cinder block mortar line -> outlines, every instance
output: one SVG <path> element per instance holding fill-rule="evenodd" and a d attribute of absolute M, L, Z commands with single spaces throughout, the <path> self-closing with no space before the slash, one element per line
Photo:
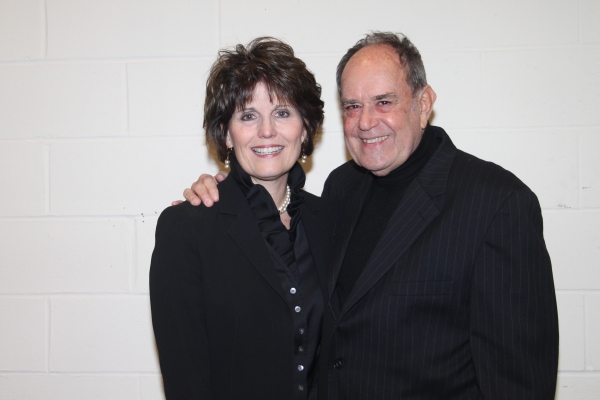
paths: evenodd
<path fill-rule="evenodd" d="M 47 58 L 48 46 L 48 18 L 47 1 L 44 1 L 43 6 L 43 14 L 44 16 L 42 20 L 43 20 L 42 27 L 42 59 L 46 59 Z"/>
<path fill-rule="evenodd" d="M 577 27 L 578 25 L 577 34 L 577 39 L 578 43 L 581 43 L 581 32 L 582 26 L 581 21 L 582 17 L 581 12 L 582 14 L 582 7 L 581 5 L 582 1 L 580 0 L 577 5 L 578 9 L 578 14 L 577 12 L 578 18 Z"/>
<path fill-rule="evenodd" d="M 577 147 L 576 145 L 577 153 L 576 155 L 577 159 L 577 182 L 578 204 L 578 208 L 583 210 L 582 203 L 582 199 L 583 191 L 581 183 L 581 176 L 583 169 L 581 163 L 582 163 L 581 156 L 581 141 L 580 134 L 577 134 L 576 138 L 577 142 Z"/>
<path fill-rule="evenodd" d="M 124 66 L 125 70 L 125 76 L 124 98 L 125 118 L 125 136 L 130 137 L 130 126 L 129 103 L 129 70 L 128 65 L 126 62 Z"/>
<path fill-rule="evenodd" d="M 217 48 L 219 50 L 222 46 L 221 17 L 221 0 L 217 1 L 216 12 L 216 26 L 217 32 L 216 36 L 217 44 L 216 42 Z"/>
<path fill-rule="evenodd" d="M 190 56 L 182 56 L 180 55 L 170 56 L 114 57 L 96 58 L 65 58 L 30 60 L 8 60 L 0 61 L 0 65 L 13 65 L 52 64 L 101 63 L 118 63 L 141 62 L 182 61 L 190 61 L 207 60 L 214 61 L 216 55 L 215 53 Z M 420 52 L 425 53 L 444 52 L 442 53 L 465 52 L 499 52 L 520 51 L 543 50 L 559 50 L 563 49 L 576 50 L 587 50 L 600 48 L 600 44 L 594 43 L 575 43 L 573 44 L 548 45 L 507 46 L 491 47 L 453 48 L 422 48 Z M 296 52 L 299 57 L 313 57 L 317 56 L 342 58 L 344 51 L 325 51 L 323 52 Z"/>
<path fill-rule="evenodd" d="M 184 140 L 195 139 L 205 142 L 204 132 L 200 131 L 191 135 L 168 135 L 124 136 L 126 135 L 108 136 L 80 137 L 55 137 L 25 138 L 14 138 L 0 139 L 0 144 L 13 142 L 20 143 L 25 143 L 30 142 L 34 144 L 40 142 L 49 144 L 66 142 L 81 143 L 106 142 L 113 141 L 121 141 L 134 142 L 142 140 L 151 141 L 161 141 L 166 139 L 171 140 Z"/>
<path fill-rule="evenodd" d="M 131 258 L 129 280 L 129 288 L 130 292 L 137 292 L 138 288 L 136 287 L 137 277 L 137 263 L 138 259 L 137 244 L 138 230 L 137 225 L 134 220 L 130 225 L 130 229 L 132 229 L 132 235 L 130 235 L 130 251 L 132 256 Z"/>
<path fill-rule="evenodd" d="M 600 208 L 594 208 L 596 209 L 590 208 L 581 209 L 573 208 L 542 208 L 544 214 L 548 214 L 557 212 L 564 213 L 598 213 L 600 212 Z"/>
<path fill-rule="evenodd" d="M 96 299 L 108 298 L 115 299 L 113 298 L 126 299 L 132 298 L 148 297 L 149 293 L 121 292 L 55 292 L 33 293 L 24 293 L 0 293 L 0 299 L 17 299 L 42 298 L 47 298 L 50 300 L 60 299 L 77 298 L 85 297 L 86 298 L 98 298 Z"/>
<path fill-rule="evenodd" d="M 47 313 L 46 320 L 46 339 L 47 337 L 45 356 L 46 363 L 45 367 L 46 369 L 46 373 L 50 373 L 50 359 L 51 337 L 51 321 L 52 323 L 51 314 L 51 301 L 50 297 L 47 297 L 46 306 Z"/>
<path fill-rule="evenodd" d="M 578 377 L 582 376 L 589 377 L 596 377 L 600 380 L 600 371 L 567 371 L 565 372 L 559 372 L 558 374 L 559 376 L 572 377 Z"/>
<path fill-rule="evenodd" d="M 123 377 L 157 377 L 161 376 L 159 372 L 129 371 L 92 371 L 88 372 L 84 371 L 52 371 L 47 373 L 26 371 L 16 371 L 0 370 L 0 377 L 7 376 L 37 376 L 41 377 L 52 376 L 71 376 L 76 377 L 80 376 L 91 377 L 104 377 L 108 376 Z"/>
<path fill-rule="evenodd" d="M 4 60 L 0 61 L 0 66 L 5 65 L 14 65 L 18 66 L 23 65 L 56 65 L 67 64 L 71 65 L 76 64 L 114 64 L 137 63 L 168 62 L 197 61 L 210 60 L 214 60 L 216 56 L 216 51 L 215 54 L 200 55 L 194 56 L 161 56 L 133 57 L 117 57 L 95 58 L 78 58 L 68 59 L 70 58 L 53 59 L 9 60 Z"/>
<path fill-rule="evenodd" d="M 481 81 L 480 88 L 480 99 L 479 99 L 482 106 L 482 110 L 485 110 L 484 95 L 484 65 L 485 59 L 483 53 L 484 52 L 479 52 L 480 78 L 480 83 Z"/>
<path fill-rule="evenodd" d="M 48 216 L 51 212 L 51 192 L 50 194 L 51 186 L 50 172 L 51 162 L 51 148 L 50 143 L 45 142 L 43 145 L 44 169 L 44 196 L 45 212 Z"/>
<path fill-rule="evenodd" d="M 143 215 L 138 213 L 129 215 L 122 214 L 116 215 L 50 215 L 46 216 L 42 215 L 36 216 L 0 216 L 0 222 L 28 222 L 51 221 L 59 221 L 63 220 L 83 222 L 93 222 L 111 220 L 130 220 L 138 218 L 158 218 L 158 214 Z M 169 206 L 170 204 L 164 206 Z"/>
<path fill-rule="evenodd" d="M 592 367 L 591 366 L 588 362 L 588 358 L 589 358 L 588 354 L 587 343 L 587 319 L 586 306 L 587 294 L 583 294 L 583 330 L 582 335 L 583 333 L 584 361 L 584 369 L 593 371 Z"/>

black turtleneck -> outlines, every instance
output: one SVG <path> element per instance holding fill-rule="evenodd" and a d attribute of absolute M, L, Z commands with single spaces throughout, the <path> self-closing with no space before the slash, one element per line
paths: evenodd
<path fill-rule="evenodd" d="M 426 129 L 417 148 L 405 162 L 387 175 L 379 177 L 375 176 L 366 199 L 348 246 L 336 285 L 335 291 L 342 307 L 350 293 L 385 229 L 388 221 L 398 206 L 406 190 L 431 157 L 439 145 L 440 141 L 430 129 Z"/>

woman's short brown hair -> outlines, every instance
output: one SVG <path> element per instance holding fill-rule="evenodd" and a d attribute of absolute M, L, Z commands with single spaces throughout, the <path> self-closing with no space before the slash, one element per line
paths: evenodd
<path fill-rule="evenodd" d="M 304 153 L 310 156 L 314 147 L 314 139 L 323 122 L 324 114 L 324 103 L 320 100 L 321 88 L 303 61 L 295 57 L 292 47 L 277 39 L 270 37 L 260 37 L 253 40 L 246 46 L 239 44 L 232 49 L 222 49 L 211 69 L 207 82 L 203 124 L 208 142 L 214 144 L 219 160 L 224 161 L 227 155 L 226 136 L 232 115 L 247 105 L 252 99 L 254 89 L 259 82 L 264 82 L 271 96 L 296 108 L 302 117 L 304 127 L 307 133 L 307 137 L 304 147 Z"/>

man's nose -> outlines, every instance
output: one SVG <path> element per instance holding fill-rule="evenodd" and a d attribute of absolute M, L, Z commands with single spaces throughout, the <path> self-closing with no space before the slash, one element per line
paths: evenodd
<path fill-rule="evenodd" d="M 359 128 L 364 131 L 367 131 L 378 125 L 378 121 L 375 114 L 370 106 L 365 106 L 362 110 L 359 121 Z"/>

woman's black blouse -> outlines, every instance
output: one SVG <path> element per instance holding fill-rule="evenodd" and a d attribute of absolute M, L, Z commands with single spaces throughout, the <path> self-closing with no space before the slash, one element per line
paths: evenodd
<path fill-rule="evenodd" d="M 318 347 L 321 331 L 321 324 L 324 307 L 323 300 L 317 274 L 301 219 L 301 210 L 297 207 L 304 201 L 301 190 L 305 182 L 305 173 L 297 162 L 289 172 L 288 181 L 291 191 L 291 201 L 288 207 L 288 212 L 291 218 L 289 231 L 282 223 L 276 206 L 267 190 L 261 185 L 252 183 L 250 176 L 240 167 L 234 155 L 231 155 L 231 176 L 238 184 L 246 198 L 255 217 L 268 248 L 283 289 L 294 324 L 294 364 L 291 372 L 294 377 L 294 391 L 296 399 L 306 399 L 312 382 L 317 360 Z"/>

